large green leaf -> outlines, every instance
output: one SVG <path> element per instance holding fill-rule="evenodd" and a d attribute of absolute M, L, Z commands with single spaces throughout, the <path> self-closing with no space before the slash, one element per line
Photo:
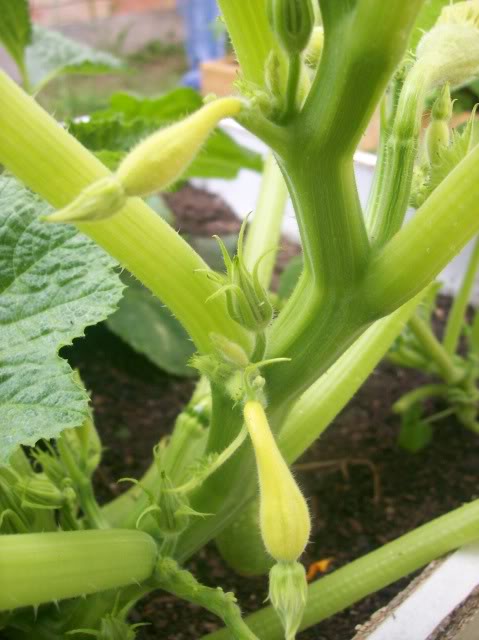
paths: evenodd
<path fill-rule="evenodd" d="M 15 61 L 19 67 L 23 67 L 24 55 L 25 49 L 30 42 L 32 37 L 32 31 L 27 0 L 0 0 L 0 41 Z"/>
<path fill-rule="evenodd" d="M 131 276 L 124 274 L 123 279 L 128 286 L 119 305 L 118 311 L 109 318 L 107 322 L 109 328 L 138 352 L 146 356 L 155 364 L 169 373 L 181 376 L 195 376 L 195 370 L 187 366 L 188 361 L 194 352 L 194 345 L 181 325 L 164 306 L 159 299 L 155 297 L 144 286 Z"/>
<path fill-rule="evenodd" d="M 31 84 L 37 91 L 55 77 L 65 74 L 94 74 L 109 73 L 122 70 L 125 66 L 119 59 L 108 53 L 95 50 L 88 46 L 70 39 L 57 32 L 38 26 L 34 26 L 32 42 L 26 49 L 26 63 L 27 71 Z"/>
<path fill-rule="evenodd" d="M 105 158 L 111 169 L 112 161 L 120 161 L 124 154 L 142 139 L 159 128 L 180 119 L 201 107 L 203 103 L 200 96 L 192 89 L 179 88 L 157 98 L 141 98 L 124 93 L 115 94 L 111 99 L 109 108 L 93 114 L 89 121 L 71 122 L 68 130 L 85 146 L 98 154 L 106 151 L 111 152 Z M 262 159 L 260 155 L 237 143 L 222 130 L 216 129 L 184 176 L 185 178 L 198 177 L 218 177 L 226 179 L 233 179 L 242 168 L 258 171 L 262 170 Z M 113 157 L 112 152 L 118 154 Z"/>
<path fill-rule="evenodd" d="M 80 425 L 88 415 L 88 398 L 67 363 L 58 356 L 58 349 L 84 333 L 84 328 L 102 320 L 116 308 L 123 286 L 115 272 L 113 260 L 92 242 L 70 226 L 45 224 L 39 220 L 39 215 L 49 212 L 47 205 L 11 178 L 0 177 L 0 464 L 4 464 L 19 444 L 33 445 L 38 439 L 56 437 L 63 429 Z"/>

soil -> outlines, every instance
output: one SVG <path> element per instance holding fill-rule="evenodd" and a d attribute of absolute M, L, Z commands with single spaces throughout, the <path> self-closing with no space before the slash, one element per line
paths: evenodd
<path fill-rule="evenodd" d="M 432 444 L 422 452 L 414 455 L 399 449 L 396 443 L 399 425 L 397 417 L 392 414 L 391 405 L 402 394 L 424 380 L 420 375 L 383 362 L 320 440 L 298 464 L 296 476 L 308 497 L 313 515 L 314 531 L 303 561 L 308 565 L 322 558 L 332 558 L 331 571 L 441 514 L 478 496 L 477 475 L 479 452 L 477 437 L 451 420 L 435 424 L 435 435 Z M 99 498 L 107 501 L 124 489 L 115 482 L 119 477 L 140 475 L 148 465 L 153 445 L 170 430 L 175 418 L 191 392 L 193 382 L 167 376 L 100 325 L 87 331 L 86 338 L 78 341 L 66 351 L 70 363 L 78 368 L 91 393 L 97 427 L 107 448 L 96 481 Z M 161 591 L 144 599 L 133 614 L 133 620 L 152 623 L 137 632 L 140 639 L 194 640 L 222 625 L 213 615 Z M 175 212 L 178 227 L 183 232 L 198 232 L 206 235 L 236 232 L 239 223 L 219 199 L 189 187 L 167 197 Z M 213 544 L 209 544 L 187 566 L 201 582 L 235 592 L 245 613 L 262 607 L 267 591 L 266 578 L 239 578 L 223 562 Z M 365 622 L 374 611 L 385 604 L 408 583 L 410 576 L 299 635 L 302 640 L 350 640 L 357 625 Z M 287 243 L 288 257 L 295 249 Z M 445 309 L 437 316 L 440 324 Z"/>

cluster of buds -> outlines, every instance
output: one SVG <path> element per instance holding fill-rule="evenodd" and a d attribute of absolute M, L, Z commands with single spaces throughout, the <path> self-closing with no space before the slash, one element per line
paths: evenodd
<path fill-rule="evenodd" d="M 221 119 L 238 115 L 243 107 L 243 102 L 237 97 L 226 97 L 210 102 L 183 120 L 164 128 L 148 137 L 134 148 L 121 162 L 115 174 L 101 179 L 84 189 L 73 202 L 66 207 L 46 217 L 47 222 L 87 222 L 105 219 L 121 211 L 129 197 L 143 197 L 165 189 L 178 180 L 196 156 L 211 133 Z"/>
<path fill-rule="evenodd" d="M 475 114 L 475 108 L 462 132 L 451 130 L 450 125 L 452 114 L 452 105 L 449 84 L 445 83 L 441 88 L 432 108 L 431 119 L 425 134 L 426 152 L 424 160 L 415 167 L 411 192 L 411 205 L 418 208 L 442 181 L 471 150 L 473 146 Z"/>
<path fill-rule="evenodd" d="M 186 493 L 176 489 L 169 476 L 164 469 L 163 457 L 167 449 L 160 444 L 154 450 L 154 458 L 158 473 L 159 480 L 154 491 L 144 486 L 134 478 L 124 478 L 120 481 L 128 481 L 138 485 L 144 492 L 148 499 L 148 505 L 139 516 L 136 522 L 136 528 L 145 530 L 158 540 L 161 553 L 166 556 L 173 555 L 180 534 L 187 528 L 191 516 L 203 515 L 193 510 L 190 506 Z"/>
<path fill-rule="evenodd" d="M 268 19 L 279 46 L 271 51 L 266 61 L 265 70 L 265 85 L 269 93 L 272 106 L 272 119 L 280 120 L 287 119 L 303 99 L 306 92 L 301 90 L 303 86 L 301 76 L 304 71 L 302 63 L 302 55 L 304 51 L 304 61 L 315 59 L 319 61 L 319 54 L 317 50 L 318 38 L 312 39 L 315 20 L 314 12 L 311 0 L 269 0 L 267 4 Z M 313 54 L 310 45 L 316 50 Z"/>
<path fill-rule="evenodd" d="M 219 289 L 207 300 L 210 300 L 224 294 L 226 298 L 227 310 L 232 319 L 246 329 L 256 333 L 264 331 L 272 320 L 274 311 L 267 292 L 260 282 L 258 274 L 259 260 L 251 273 L 247 268 L 244 259 L 243 249 L 244 237 L 247 221 L 246 219 L 242 225 L 239 236 L 236 255 L 231 259 L 225 245 L 219 237 L 215 236 L 219 244 L 226 269 L 226 275 L 208 271 L 208 276 L 220 285 Z"/>
<path fill-rule="evenodd" d="M 270 25 L 284 51 L 289 55 L 299 54 L 305 49 L 309 42 L 314 25 L 314 11 L 310 0 L 269 0 L 267 7 Z"/>

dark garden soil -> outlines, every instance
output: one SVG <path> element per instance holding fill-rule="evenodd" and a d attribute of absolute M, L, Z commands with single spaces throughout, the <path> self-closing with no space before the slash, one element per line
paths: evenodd
<path fill-rule="evenodd" d="M 397 448 L 398 418 L 391 413 L 391 404 L 403 393 L 421 381 L 421 376 L 382 363 L 314 447 L 298 464 L 297 476 L 309 499 L 313 516 L 314 532 L 304 560 L 307 565 L 322 558 L 332 558 L 331 571 L 478 495 L 479 442 L 475 436 L 451 421 L 436 424 L 434 442 L 424 451 L 414 456 Z M 79 370 L 92 395 L 96 424 L 107 448 L 96 482 L 101 501 L 111 499 L 122 490 L 115 480 L 125 476 L 139 476 L 148 466 L 152 447 L 161 435 L 168 433 L 176 416 L 191 392 L 193 382 L 166 376 L 100 325 L 87 331 L 87 337 L 68 350 L 68 358 Z M 152 624 L 139 630 L 140 639 L 194 640 L 220 626 L 215 616 L 159 591 L 142 601 L 133 615 L 134 620 Z M 218 198 L 188 187 L 167 197 L 176 214 L 178 227 L 182 232 L 220 235 L 237 231 L 239 222 Z M 266 595 L 266 580 L 238 578 L 225 564 L 211 543 L 187 565 L 200 581 L 210 585 L 218 585 L 235 592 L 244 612 L 260 608 Z M 365 621 L 371 613 L 388 602 L 409 580 L 404 579 L 300 635 L 305 640 L 350 640 L 357 625 Z M 287 252 L 290 256 L 294 249 L 287 244 Z"/>

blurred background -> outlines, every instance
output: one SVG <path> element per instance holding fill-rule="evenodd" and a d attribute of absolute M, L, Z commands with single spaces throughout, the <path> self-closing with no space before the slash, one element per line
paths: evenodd
<path fill-rule="evenodd" d="M 30 0 L 29 5 L 32 22 L 99 50 L 109 52 L 125 62 L 125 72 L 89 76 L 63 74 L 50 84 L 38 96 L 39 101 L 57 117 L 67 119 L 107 106 L 109 97 L 117 90 L 136 92 L 146 96 L 162 93 L 182 84 L 197 89 L 201 87 L 201 63 L 225 57 L 225 34 L 218 16 L 216 0 Z M 18 72 L 10 56 L 0 46 L 0 66 L 18 80 Z M 226 73 L 230 86 L 235 72 L 232 66 Z M 217 86 L 213 78 L 213 89 L 220 93 L 228 92 Z M 208 93 L 211 89 L 207 82 L 204 92 Z"/>

